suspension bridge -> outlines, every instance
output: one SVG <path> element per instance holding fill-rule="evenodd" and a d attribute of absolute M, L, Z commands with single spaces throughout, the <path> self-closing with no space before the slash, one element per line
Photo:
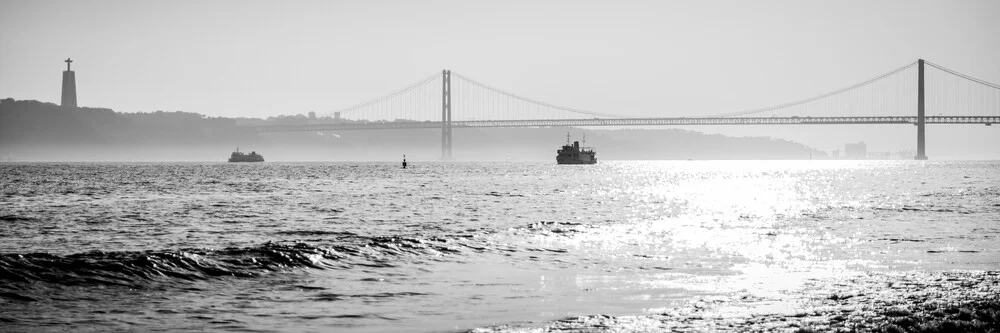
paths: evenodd
<path fill-rule="evenodd" d="M 925 148 L 925 124 L 983 124 L 989 126 L 1000 121 L 1000 85 L 975 78 L 921 59 L 857 84 L 806 99 L 767 107 L 702 117 L 654 117 L 639 118 L 616 114 L 598 112 L 556 105 L 512 93 L 446 70 L 390 93 L 354 106 L 330 113 L 333 117 L 324 117 L 302 124 L 267 125 L 256 128 L 262 132 L 326 131 L 440 128 L 442 132 L 442 159 L 452 159 L 452 129 L 458 128 L 533 127 L 662 126 L 701 125 L 784 125 L 909 124 L 917 127 L 915 160 L 927 159 Z"/>

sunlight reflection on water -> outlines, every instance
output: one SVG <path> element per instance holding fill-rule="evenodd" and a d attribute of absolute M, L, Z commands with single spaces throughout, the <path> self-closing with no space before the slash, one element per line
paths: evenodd
<path fill-rule="evenodd" d="M 920 207 L 951 205 L 946 202 L 922 202 L 927 193 L 938 188 L 925 186 L 928 181 L 942 182 L 935 177 L 907 178 L 907 174 L 925 175 L 925 166 L 902 162 L 755 162 L 694 163 L 637 162 L 612 166 L 620 187 L 604 188 L 595 194 L 623 204 L 623 208 L 630 212 L 628 221 L 582 226 L 565 226 L 540 233 L 532 233 L 522 241 L 535 247 L 568 249 L 569 262 L 590 262 L 595 267 L 616 275 L 578 275 L 575 285 L 580 289 L 630 289 L 636 293 L 624 299 L 641 301 L 689 298 L 691 292 L 720 293 L 748 292 L 757 297 L 781 298 L 789 292 L 802 289 L 807 281 L 825 278 L 846 278 L 868 270 L 887 270 L 926 266 L 927 252 L 910 246 L 934 241 L 941 225 L 928 215 L 880 216 L 886 210 L 899 213 L 916 204 Z M 966 232 L 978 223 L 958 216 L 948 216 Z M 764 310 L 793 313 L 797 310 L 788 304 Z M 995 244 L 986 246 L 992 251 L 984 260 L 988 263 L 998 260 Z M 907 237 L 915 239 L 911 244 L 900 244 L 892 240 Z M 965 267 L 987 268 L 976 261 Z M 649 270 L 661 270 L 665 273 L 647 274 Z M 959 194 L 969 189 L 956 189 L 954 193 Z M 946 245 L 941 251 L 955 251 Z M 982 209 L 996 211 L 987 204 Z M 649 311 L 659 311 L 663 308 L 653 307 Z"/>

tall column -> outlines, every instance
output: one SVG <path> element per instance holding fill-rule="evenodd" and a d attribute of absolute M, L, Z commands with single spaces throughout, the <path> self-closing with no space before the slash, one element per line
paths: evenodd
<path fill-rule="evenodd" d="M 451 100 L 450 70 L 443 70 L 442 93 L 442 160 L 452 160 L 452 151 Z"/>
<path fill-rule="evenodd" d="M 67 63 L 67 70 L 63 72 L 62 83 L 61 102 L 61 106 L 66 107 L 77 107 L 77 100 L 75 80 L 75 73 L 71 70 L 70 66 L 73 61 L 70 59 L 63 61 Z"/>
<path fill-rule="evenodd" d="M 925 105 L 924 82 L 924 59 L 918 59 L 918 76 L 917 107 L 917 152 L 914 160 L 927 160 L 928 158 L 925 153 Z"/>

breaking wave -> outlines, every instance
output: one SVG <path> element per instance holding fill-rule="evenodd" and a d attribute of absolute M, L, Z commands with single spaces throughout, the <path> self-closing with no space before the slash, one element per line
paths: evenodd
<path fill-rule="evenodd" d="M 408 256 L 417 256 L 423 258 L 440 258 L 461 252 L 456 245 L 443 238 L 424 239 L 412 237 L 384 236 L 367 237 L 344 233 L 338 233 L 344 237 L 336 240 L 336 244 L 318 245 L 300 242 L 268 242 L 257 246 L 216 249 L 184 249 L 178 250 L 113 252 L 95 251 L 62 256 L 44 253 L 12 254 L 0 254 L 0 284 L 43 282 L 70 286 L 113 285 L 140 287 L 154 281 L 194 281 L 225 277 L 251 278 L 272 272 L 299 269 L 350 269 L 354 267 L 393 267 L 393 261 L 403 260 Z"/>

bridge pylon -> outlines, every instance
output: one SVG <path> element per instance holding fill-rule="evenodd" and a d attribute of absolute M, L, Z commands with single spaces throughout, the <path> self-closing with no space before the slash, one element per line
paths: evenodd
<path fill-rule="evenodd" d="M 918 59 L 917 111 L 917 120 L 916 124 L 917 128 L 917 152 L 914 160 L 927 160 L 928 158 L 925 152 L 925 108 L 924 63 L 924 59 Z"/>
<path fill-rule="evenodd" d="M 451 89 L 450 70 L 443 70 L 442 73 L 442 155 L 441 160 L 452 160 L 452 128 L 451 105 Z"/>

